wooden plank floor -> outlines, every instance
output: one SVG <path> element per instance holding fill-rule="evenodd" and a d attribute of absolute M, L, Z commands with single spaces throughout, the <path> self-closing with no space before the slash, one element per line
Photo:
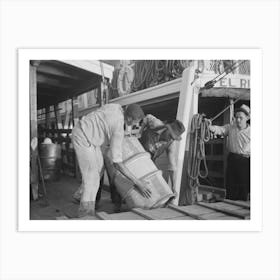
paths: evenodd
<path fill-rule="evenodd" d="M 212 203 L 200 202 L 194 205 L 182 206 L 178 206 L 170 205 L 166 208 L 162 208 L 147 210 L 137 208 L 127 212 L 112 214 L 108 214 L 105 212 L 97 212 L 98 218 L 104 220 L 237 220 L 250 219 L 250 204 L 242 201 L 238 201 L 222 200 L 224 201 Z"/>

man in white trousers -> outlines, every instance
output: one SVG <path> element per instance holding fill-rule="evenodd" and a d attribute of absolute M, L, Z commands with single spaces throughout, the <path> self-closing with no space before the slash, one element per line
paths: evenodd
<path fill-rule="evenodd" d="M 138 104 L 131 104 L 123 111 L 121 105 L 117 104 L 106 104 L 95 111 L 83 117 L 72 130 L 72 140 L 75 151 L 82 176 L 82 184 L 78 190 L 74 193 L 74 198 L 80 199 L 80 204 L 78 212 L 78 217 L 82 217 L 88 215 L 95 215 L 95 207 L 96 195 L 98 191 L 100 182 L 100 178 L 103 168 L 103 161 L 102 148 L 109 145 L 110 152 L 109 153 L 116 169 L 117 169 L 132 181 L 135 185 L 140 193 L 145 197 L 150 197 L 151 192 L 147 187 L 147 182 L 140 181 L 129 171 L 123 163 L 122 154 L 122 144 L 124 136 L 124 124 L 131 125 L 140 121 L 145 117 L 144 112 Z"/>

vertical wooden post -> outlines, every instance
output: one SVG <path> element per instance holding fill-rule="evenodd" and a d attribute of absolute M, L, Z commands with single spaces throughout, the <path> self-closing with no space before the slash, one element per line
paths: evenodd
<path fill-rule="evenodd" d="M 70 118 L 70 114 L 72 110 L 72 105 L 71 107 L 69 101 L 71 100 L 67 100 L 65 104 L 66 108 L 65 118 L 64 125 L 64 129 L 68 129 L 69 127 Z"/>
<path fill-rule="evenodd" d="M 78 115 L 78 99 L 77 97 L 73 97 L 72 100 L 72 117 L 73 127 L 75 127 L 75 126 L 79 120 Z M 77 177 L 79 173 L 79 168 L 78 163 L 75 155 L 74 157 L 74 176 Z"/>
<path fill-rule="evenodd" d="M 225 189 L 226 187 L 226 179 L 227 161 L 228 153 L 227 144 L 227 140 L 226 136 L 223 140 L 223 170 L 224 183 L 223 185 Z M 233 99 L 229 99 L 230 106 L 228 110 L 224 113 L 223 124 L 233 123 L 232 122 L 234 114 L 234 101 Z M 225 105 L 228 106 L 228 104 Z"/>
<path fill-rule="evenodd" d="M 230 99 L 230 111 L 229 109 L 230 113 L 229 118 L 229 122 L 232 123 L 234 115 L 234 100 L 232 99 Z"/>
<path fill-rule="evenodd" d="M 84 109 L 88 107 L 88 94 L 83 94 L 82 99 L 83 97 L 83 109 Z"/>
<path fill-rule="evenodd" d="M 50 106 L 47 106 L 45 110 L 46 110 L 46 114 L 44 115 L 46 115 L 45 122 L 46 129 L 50 129 L 51 128 L 50 121 Z M 47 132 L 45 136 L 46 137 L 50 137 L 50 132 Z"/>
<path fill-rule="evenodd" d="M 57 105 L 54 105 L 55 115 L 56 123 L 56 127 L 57 129 L 61 129 L 63 128 L 62 125 L 62 120 L 60 112 L 59 104 L 55 104 Z"/>
<path fill-rule="evenodd" d="M 60 129 L 64 128 L 62 126 L 62 121 L 60 111 L 59 104 L 55 104 L 57 105 L 54 105 L 54 109 L 56 124 L 56 129 Z M 57 132 L 57 142 L 60 143 L 61 143 L 61 132 Z"/>
<path fill-rule="evenodd" d="M 72 100 L 72 123 L 74 128 L 77 123 L 79 119 L 78 116 L 78 99 L 77 97 L 73 97 Z"/>
<path fill-rule="evenodd" d="M 102 82 L 101 82 L 99 87 L 98 88 L 98 93 L 99 105 L 100 107 L 104 105 L 104 93 L 103 95 L 104 91 L 104 87 Z"/>
<path fill-rule="evenodd" d="M 194 97 L 194 89 L 192 83 L 194 79 L 195 71 L 195 66 L 194 64 L 184 70 L 182 77 L 182 82 L 181 86 L 178 106 L 177 115 L 176 119 L 180 120 L 186 127 L 186 131 L 183 133 L 181 141 L 177 145 L 177 155 L 176 160 L 177 164 L 175 185 L 174 188 L 177 194 L 180 194 L 182 182 L 182 173 L 184 173 L 188 171 L 183 169 L 185 159 L 186 149 L 187 136 L 189 128 L 189 124 L 191 120 L 193 113 L 197 112 L 197 108 L 194 107 L 197 106 L 197 97 Z M 179 203 L 179 197 L 177 196 L 173 203 L 178 206 Z"/>
<path fill-rule="evenodd" d="M 39 62 L 35 61 L 30 61 L 30 73 L 29 80 L 30 102 L 30 143 L 32 139 L 37 138 L 38 140 L 37 121 L 37 69 L 35 69 L 39 66 Z M 39 183 L 38 174 L 38 167 L 37 163 L 38 151 L 38 147 L 32 147 L 34 148 L 30 148 L 31 154 L 31 163 L 30 176 L 32 195 L 34 200 L 38 200 L 38 187 Z"/>

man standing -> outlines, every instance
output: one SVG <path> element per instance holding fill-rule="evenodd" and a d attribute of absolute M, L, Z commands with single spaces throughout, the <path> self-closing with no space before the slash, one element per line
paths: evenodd
<path fill-rule="evenodd" d="M 228 140 L 227 145 L 229 153 L 227 161 L 226 184 L 226 198 L 233 200 L 248 200 L 250 192 L 250 125 L 247 123 L 250 118 L 250 109 L 247 105 L 242 105 L 241 107 L 235 110 L 235 124 L 228 124 L 224 126 L 214 126 L 212 125 L 209 127 L 210 131 L 216 135 L 220 135 L 227 136 Z"/>
<path fill-rule="evenodd" d="M 82 176 L 82 184 L 73 197 L 80 199 L 80 206 L 78 212 L 79 217 L 95 214 L 95 207 L 96 195 L 99 188 L 100 178 L 103 168 L 103 158 L 101 148 L 109 145 L 111 158 L 116 168 L 127 177 L 136 185 L 139 192 L 145 197 L 150 197 L 151 192 L 147 187 L 147 183 L 139 180 L 128 170 L 122 162 L 122 144 L 124 136 L 124 123 L 131 125 L 140 121 L 145 117 L 144 112 L 138 104 L 132 104 L 127 107 L 125 111 L 122 110 L 121 105 L 117 104 L 106 104 L 97 110 L 85 116 L 77 123 L 72 132 L 72 141 L 78 161 Z"/>

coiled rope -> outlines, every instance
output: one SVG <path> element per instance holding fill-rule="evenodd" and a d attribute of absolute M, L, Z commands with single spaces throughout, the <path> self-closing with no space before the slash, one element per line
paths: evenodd
<path fill-rule="evenodd" d="M 191 61 L 181 60 L 137 60 L 134 64 L 134 68 L 135 76 L 132 85 L 132 91 L 136 91 L 140 90 L 157 85 L 158 84 L 172 80 L 181 77 L 184 69 L 190 65 Z"/>
<path fill-rule="evenodd" d="M 206 161 L 205 150 L 205 142 L 209 142 L 211 134 L 209 129 L 210 121 L 205 118 L 204 115 L 197 114 L 193 116 L 191 123 L 190 130 L 189 154 L 187 159 L 188 175 L 188 179 L 189 185 L 191 189 L 192 195 L 192 202 L 193 204 L 197 197 L 197 187 L 199 184 L 199 178 L 208 178 L 208 169 Z M 204 172 L 202 172 L 202 163 L 204 167 Z"/>
<path fill-rule="evenodd" d="M 109 85 L 109 99 L 113 99 L 119 97 L 118 88 L 117 82 L 118 84 L 118 78 L 120 70 L 119 68 L 115 68 L 113 74 L 112 80 L 110 84 Z"/>

